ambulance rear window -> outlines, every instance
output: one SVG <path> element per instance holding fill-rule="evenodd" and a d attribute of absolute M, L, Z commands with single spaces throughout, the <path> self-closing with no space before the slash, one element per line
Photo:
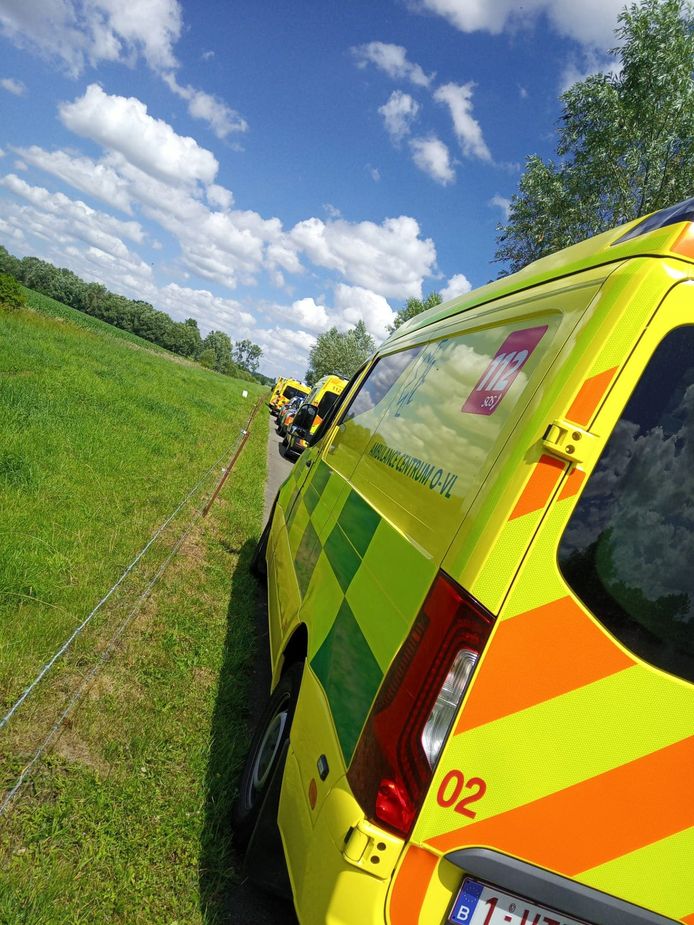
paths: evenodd
<path fill-rule="evenodd" d="M 287 386 L 283 392 L 284 398 L 291 399 L 301 395 L 305 394 L 298 389 L 292 386 Z"/>
<path fill-rule="evenodd" d="M 658 347 L 632 395 L 573 514 L 560 544 L 558 560 L 565 579 L 590 610 L 627 648 L 653 665 L 694 682 L 694 326 L 685 326 L 672 331 Z"/>

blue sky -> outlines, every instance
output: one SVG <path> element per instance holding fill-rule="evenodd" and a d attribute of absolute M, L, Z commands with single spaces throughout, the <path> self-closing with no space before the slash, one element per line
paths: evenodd
<path fill-rule="evenodd" d="M 203 334 L 214 328 L 261 344 L 265 373 L 303 375 L 314 337 L 334 324 L 344 331 L 362 318 L 378 342 L 405 299 L 438 290 L 447 298 L 496 278 L 495 235 L 527 154 L 551 155 L 561 91 L 587 73 L 611 66 L 605 51 L 615 44 L 613 30 L 622 3 L 611 0 L 351 0 L 342 3 L 199 0 L 0 0 L 0 242 L 17 255 L 35 254 L 131 297 L 143 298 L 177 318 L 196 317 Z"/>

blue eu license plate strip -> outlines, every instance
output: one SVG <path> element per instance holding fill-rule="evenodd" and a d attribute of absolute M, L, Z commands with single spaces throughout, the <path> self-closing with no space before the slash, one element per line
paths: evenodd
<path fill-rule="evenodd" d="M 482 884 L 472 880 L 466 879 L 453 907 L 449 916 L 448 922 L 458 925 L 466 925 L 471 921 L 478 904 L 483 888 Z"/>

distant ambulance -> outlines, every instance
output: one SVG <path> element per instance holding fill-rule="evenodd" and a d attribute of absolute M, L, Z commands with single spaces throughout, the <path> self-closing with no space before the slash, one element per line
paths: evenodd
<path fill-rule="evenodd" d="M 290 378 L 283 380 L 280 386 L 270 399 L 269 404 L 271 414 L 276 414 L 289 400 L 301 395 L 308 395 L 312 389 L 299 381 Z"/>
<path fill-rule="evenodd" d="M 310 436 L 316 433 L 321 424 L 347 385 L 347 380 L 336 375 L 326 375 L 316 382 L 302 406 L 304 413 L 301 418 L 297 415 L 294 420 L 294 429 L 288 429 L 285 442 L 288 454 L 293 455 L 298 455 L 307 447 Z"/>

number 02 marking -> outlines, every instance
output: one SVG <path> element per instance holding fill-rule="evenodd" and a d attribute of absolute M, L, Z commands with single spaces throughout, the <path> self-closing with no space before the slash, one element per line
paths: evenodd
<path fill-rule="evenodd" d="M 456 812 L 470 818 L 475 818 L 476 810 L 468 809 L 469 805 L 481 799 L 486 792 L 487 786 L 484 780 L 478 777 L 472 777 L 466 780 L 462 771 L 455 768 L 446 774 L 442 780 L 437 793 L 437 803 L 444 808 L 454 807 Z M 468 795 L 462 796 L 464 791 L 471 791 Z"/>

